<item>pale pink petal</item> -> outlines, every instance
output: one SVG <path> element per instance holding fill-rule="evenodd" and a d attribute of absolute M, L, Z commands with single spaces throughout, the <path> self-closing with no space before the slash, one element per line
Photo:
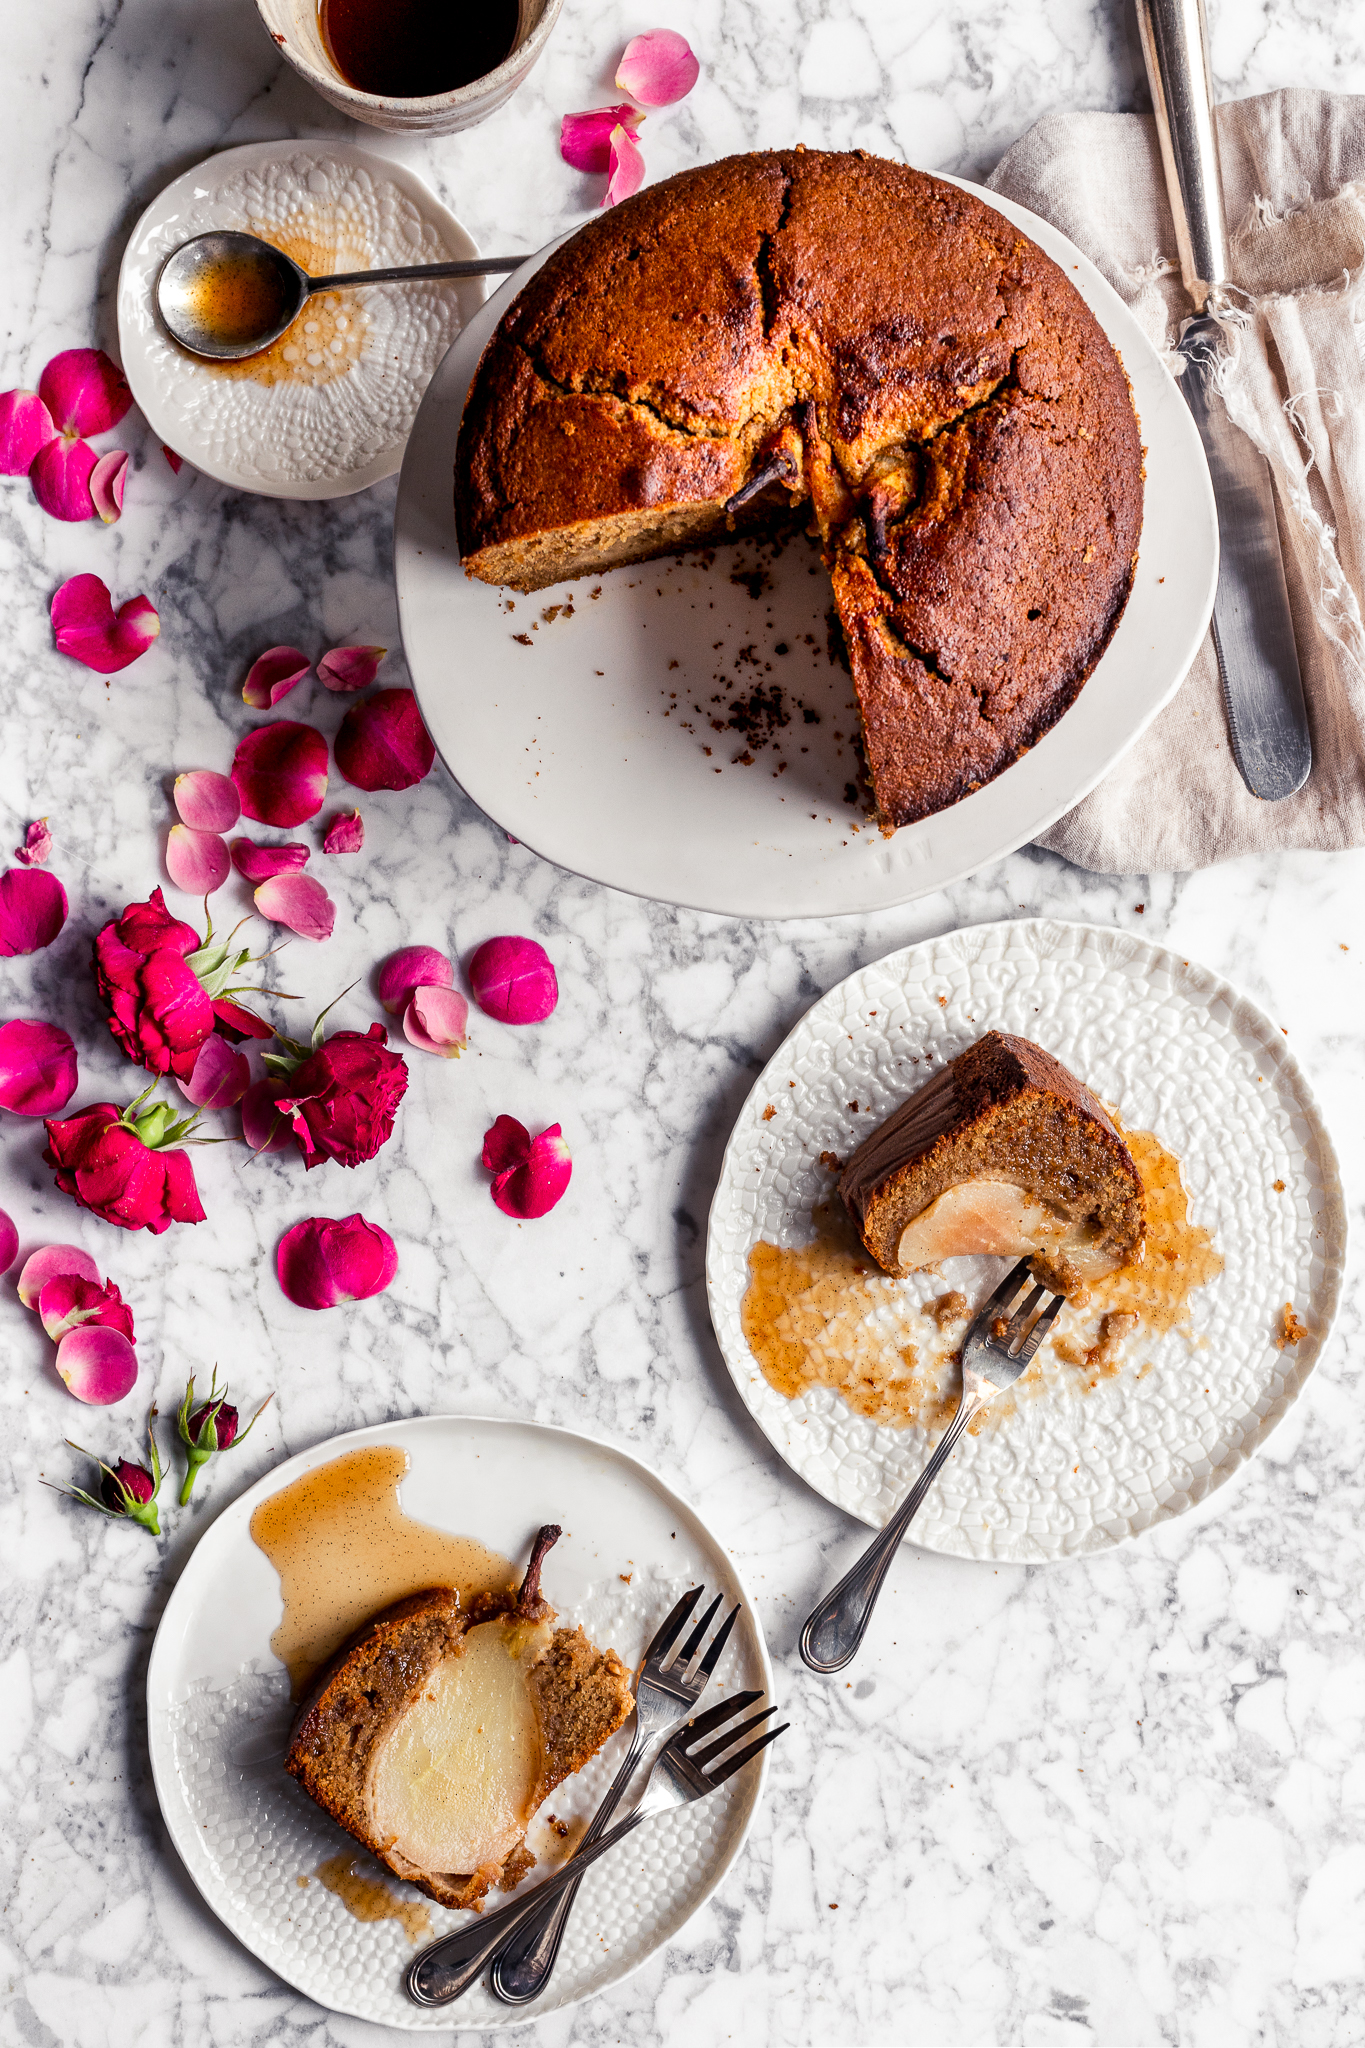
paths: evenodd
<path fill-rule="evenodd" d="M 485 1133 L 481 1157 L 482 1165 L 496 1175 L 505 1174 L 526 1161 L 529 1157 L 531 1141 L 529 1131 L 516 1119 L 502 1113 Z"/>
<path fill-rule="evenodd" d="M 358 809 L 338 814 L 329 828 L 323 842 L 323 851 L 328 854 L 344 854 L 362 850 L 364 842 L 364 832 L 363 821 Z"/>
<path fill-rule="evenodd" d="M 398 1264 L 396 1246 L 387 1232 L 357 1214 L 338 1220 L 311 1218 L 292 1227 L 281 1241 L 277 1255 L 277 1272 L 282 1290 L 295 1305 L 312 1310 L 323 1310 L 347 1301 L 367 1299 L 384 1291 L 395 1277 Z"/>
<path fill-rule="evenodd" d="M 525 938 L 506 936 L 491 939 L 479 947 L 469 963 L 469 978 L 476 1002 L 485 1012 L 503 1022 L 520 1025 L 542 1021 L 552 1013 L 559 999 L 556 972 L 544 949 L 538 943 Z"/>
<path fill-rule="evenodd" d="M 8 869 L 0 879 L 0 957 L 14 957 L 35 952 L 51 944 L 63 927 L 68 911 L 66 892 L 60 881 L 45 870 L 32 868 Z"/>
<path fill-rule="evenodd" d="M 267 1076 L 251 1085 L 245 1092 L 240 1105 L 244 1138 L 253 1152 L 259 1154 L 272 1154 L 286 1149 L 293 1141 L 292 1126 L 289 1116 L 279 1111 L 276 1105 L 280 1096 L 288 1093 L 288 1081 Z"/>
<path fill-rule="evenodd" d="M 353 692 L 367 687 L 374 681 L 378 668 L 388 650 L 380 646 L 348 646 L 331 649 L 317 663 L 318 676 L 328 689 L 338 692 Z"/>
<path fill-rule="evenodd" d="M 254 900 L 260 914 L 310 940 L 323 941 L 332 936 L 336 915 L 335 907 L 322 884 L 307 875 L 295 873 L 277 875 L 260 884 L 255 891 Z"/>
<path fill-rule="evenodd" d="M 56 435 L 56 430 L 46 407 L 36 393 L 18 389 L 0 395 L 0 475 L 26 476 L 35 457 Z"/>
<path fill-rule="evenodd" d="M 58 1347 L 55 1368 L 71 1393 L 78 1399 L 90 1405 L 113 1405 L 131 1392 L 137 1377 L 136 1348 L 121 1331 L 91 1322 L 73 1330 L 63 1337 Z"/>
<path fill-rule="evenodd" d="M 348 710 L 334 741 L 335 760 L 344 777 L 356 787 L 372 792 L 381 789 L 402 791 L 424 778 L 434 763 L 435 749 L 422 721 L 411 689 L 385 688 Z"/>
<path fill-rule="evenodd" d="M 232 869 L 227 844 L 217 833 L 196 830 L 178 822 L 169 830 L 165 857 L 167 872 L 173 884 L 188 894 L 204 897 L 221 887 Z"/>
<path fill-rule="evenodd" d="M 51 611 L 57 649 L 102 674 L 117 673 L 143 654 L 160 632 L 159 616 L 149 600 L 142 594 L 126 601 L 115 615 L 109 590 L 99 577 L 87 573 L 70 578 L 54 595 Z"/>
<path fill-rule="evenodd" d="M 179 475 L 184 459 L 166 444 L 161 444 L 161 451 L 173 473 Z"/>
<path fill-rule="evenodd" d="M 308 725 L 282 719 L 249 732 L 238 744 L 231 773 L 246 817 L 279 828 L 290 829 L 315 816 L 323 805 L 327 783 L 327 743 L 320 733 Z"/>
<path fill-rule="evenodd" d="M 490 1192 L 495 1203 L 504 1213 L 522 1220 L 530 1220 L 546 1214 L 561 1199 L 569 1184 L 572 1171 L 570 1153 L 557 1123 L 540 1133 L 530 1143 L 528 1156 L 522 1162 L 495 1173 Z M 489 1142 L 485 1139 L 485 1165 L 488 1161 Z M 500 1117 L 499 1123 L 515 1121 Z"/>
<path fill-rule="evenodd" d="M 251 1083 L 250 1068 L 244 1055 L 237 1051 L 216 1031 L 204 1041 L 189 1079 L 180 1083 L 181 1091 L 192 1104 L 205 1109 L 229 1108 L 241 1101 Z"/>
<path fill-rule="evenodd" d="M 43 867 L 51 857 L 52 837 L 46 818 L 29 823 L 27 827 L 24 844 L 14 850 L 14 857 L 23 867 Z"/>
<path fill-rule="evenodd" d="M 230 843 L 230 852 L 233 863 L 244 878 L 253 884 L 266 881 L 277 875 L 297 871 L 305 866 L 310 856 L 310 848 L 304 842 L 288 842 L 283 844 L 262 846 L 244 837 L 238 837 Z"/>
<path fill-rule="evenodd" d="M 95 1261 L 79 1247 L 68 1245 L 51 1245 L 34 1252 L 22 1268 L 17 1285 L 20 1300 L 27 1309 L 37 1312 L 41 1294 L 48 1281 L 60 1275 L 68 1275 L 98 1284 L 100 1276 Z"/>
<path fill-rule="evenodd" d="M 6 1212 L 0 1210 L 0 1274 L 8 1271 L 17 1257 L 19 1240 L 17 1229 L 12 1220 Z"/>
<path fill-rule="evenodd" d="M 685 96 L 696 83 L 700 69 L 699 63 L 684 36 L 670 29 L 658 29 L 634 37 L 626 46 L 615 79 L 617 87 L 645 106 L 658 107 L 674 104 Z"/>
<path fill-rule="evenodd" d="M 68 349 L 49 361 L 40 379 L 39 394 L 46 405 L 58 432 L 68 435 L 98 435 L 117 425 L 132 404 L 132 395 L 122 372 L 103 350 L 96 349 Z"/>
<path fill-rule="evenodd" d="M 415 990 L 404 1013 L 403 1026 L 405 1037 L 416 1047 L 448 1058 L 458 1056 L 467 1044 L 468 1005 L 464 997 L 449 987 L 425 986 Z"/>
<path fill-rule="evenodd" d="M 62 1027 L 40 1021 L 12 1020 L 0 1026 L 0 1108 L 28 1117 L 45 1117 L 64 1107 L 76 1090 L 78 1076 L 75 1042 Z"/>
<path fill-rule="evenodd" d="M 405 1011 L 414 989 L 422 986 L 451 988 L 454 980 L 453 964 L 445 955 L 430 946 L 411 946 L 403 949 L 388 957 L 378 970 L 376 987 L 381 1004 L 390 1014 L 398 1015 Z"/>
<path fill-rule="evenodd" d="M 634 136 L 623 125 L 612 130 L 610 139 L 609 180 L 603 203 L 604 207 L 615 205 L 638 191 L 643 181 L 645 165 L 642 153 Z"/>
<path fill-rule="evenodd" d="M 77 522 L 94 518 L 96 509 L 91 496 L 91 481 L 98 462 L 95 451 L 83 440 L 59 436 L 40 449 L 31 466 L 29 475 L 34 495 L 41 508 L 52 517 L 67 522 Z"/>
<path fill-rule="evenodd" d="M 561 120 L 561 157 L 572 167 L 588 174 L 603 174 L 609 169 L 611 133 L 618 126 L 623 126 L 634 132 L 644 117 L 627 103 L 615 106 L 567 114 Z"/>
<path fill-rule="evenodd" d="M 178 815 L 185 825 L 197 831 L 221 834 L 231 829 L 240 818 L 240 803 L 236 788 L 230 777 L 214 771 L 202 770 L 181 773 L 174 779 L 173 799 Z"/>
<path fill-rule="evenodd" d="M 91 474 L 89 486 L 91 499 L 95 510 L 105 524 L 115 523 L 122 513 L 128 461 L 127 451 L 115 449 L 99 457 Z"/>
<path fill-rule="evenodd" d="M 269 649 L 254 661 L 247 675 L 242 692 L 243 699 L 252 708 L 267 709 L 279 701 L 307 676 L 311 665 L 307 657 L 298 649 L 286 646 L 277 646 Z"/>

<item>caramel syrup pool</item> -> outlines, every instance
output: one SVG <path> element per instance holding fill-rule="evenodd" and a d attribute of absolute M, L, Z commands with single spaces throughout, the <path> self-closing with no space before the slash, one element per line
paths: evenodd
<path fill-rule="evenodd" d="M 365 1875 L 354 1866 L 360 1860 L 350 1853 L 343 1852 L 323 1861 L 314 1874 L 323 1887 L 336 1896 L 354 1918 L 363 1922 L 374 1922 L 389 1919 L 399 1920 L 413 1945 L 431 1936 L 432 1926 L 429 1908 L 422 1901 L 401 1898 L 379 1879 Z"/>
<path fill-rule="evenodd" d="M 452 1536 L 408 1517 L 399 1503 L 399 1486 L 410 1465 L 407 1453 L 398 1447 L 381 1445 L 354 1450 L 299 1478 L 256 1508 L 249 1523 L 251 1537 L 279 1572 L 285 1614 L 270 1641 L 275 1654 L 287 1668 L 296 1700 L 319 1667 L 376 1612 L 410 1593 L 435 1585 L 455 1586 L 463 1598 L 478 1591 L 502 1590 L 517 1582 L 514 1565 L 472 1538 Z"/>
<path fill-rule="evenodd" d="M 363 352 L 369 319 L 355 288 L 310 296 L 291 325 L 273 343 L 240 360 L 199 361 L 216 376 L 250 380 L 270 387 L 284 382 L 317 388 L 351 371 Z M 222 340 L 237 343 L 269 327 L 283 309 L 276 275 L 266 260 L 249 256 L 204 266 L 194 282 L 192 302 L 195 315 Z M 309 276 L 321 277 L 373 267 L 369 249 L 339 234 L 323 241 L 307 234 L 251 223 L 249 230 L 291 258 Z"/>

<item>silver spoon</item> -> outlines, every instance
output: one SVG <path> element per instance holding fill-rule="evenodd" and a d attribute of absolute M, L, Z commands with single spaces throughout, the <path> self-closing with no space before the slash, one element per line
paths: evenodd
<path fill-rule="evenodd" d="M 166 256 L 157 277 L 154 296 L 158 315 L 172 339 L 192 354 L 218 361 L 237 361 L 260 351 L 279 338 L 298 316 L 311 294 L 352 285 L 414 280 L 473 277 L 515 271 L 528 259 L 524 256 L 490 257 L 379 269 L 312 278 L 286 254 L 254 235 L 236 231 L 213 231 L 192 238 Z"/>

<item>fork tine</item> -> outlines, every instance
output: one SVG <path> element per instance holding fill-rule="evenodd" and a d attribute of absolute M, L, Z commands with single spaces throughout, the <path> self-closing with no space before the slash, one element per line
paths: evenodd
<path fill-rule="evenodd" d="M 1029 1276 L 1030 1258 L 1026 1257 L 1015 1266 L 977 1314 L 975 1321 L 980 1322 L 1004 1309 L 1012 1300 Z"/>
<path fill-rule="evenodd" d="M 1031 1360 L 1043 1340 L 1064 1303 L 1065 1297 L 1057 1296 L 1038 1318 L 1017 1355 L 1024 1364 Z"/>
<path fill-rule="evenodd" d="M 1040 1284 L 1036 1284 L 1028 1294 L 1011 1319 L 1002 1341 L 1007 1350 L 1011 1348 L 1024 1329 L 1029 1317 L 1048 1291 Z"/>
<path fill-rule="evenodd" d="M 704 1770 L 708 1764 L 716 1760 L 728 1749 L 762 1725 L 777 1709 L 775 1703 L 771 1703 L 739 1726 L 725 1731 L 716 1741 L 700 1751 L 689 1751 L 690 1760 L 696 1768 Z"/>
<path fill-rule="evenodd" d="M 660 1626 L 645 1652 L 645 1660 L 661 1658 L 669 1651 L 704 1591 L 703 1587 L 699 1585 L 682 1596 Z"/>
<path fill-rule="evenodd" d="M 698 1621 L 684 1645 L 671 1660 L 667 1668 L 676 1673 L 679 1667 L 684 1667 L 689 1664 L 705 1640 L 712 1621 L 721 1604 L 723 1596 L 718 1593 Z"/>
<path fill-rule="evenodd" d="M 708 1774 L 712 1785 L 718 1786 L 779 1737 L 791 1725 L 784 1723 L 768 1731 L 736 1755 L 726 1759 L 712 1772 Z"/>
<path fill-rule="evenodd" d="M 678 1748 L 689 1751 L 697 1740 L 716 1729 L 762 1698 L 762 1690 L 751 1690 L 740 1692 L 714 1706 L 686 1725 L 672 1741 Z"/>
<path fill-rule="evenodd" d="M 713 1640 L 698 1664 L 696 1676 L 706 1680 L 711 1678 L 741 1608 L 736 1604 L 717 1632 Z"/>

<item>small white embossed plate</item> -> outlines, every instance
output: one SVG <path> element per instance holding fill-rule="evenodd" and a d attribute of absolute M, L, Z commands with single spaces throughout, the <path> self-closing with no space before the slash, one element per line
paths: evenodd
<path fill-rule="evenodd" d="M 400 1980 L 414 1951 L 398 1919 L 360 1922 L 313 1875 L 324 1860 L 353 1850 L 357 1867 L 406 1900 L 429 1906 L 432 1939 L 472 1919 L 433 1904 L 383 1870 L 306 1796 L 281 1767 L 290 1713 L 288 1680 L 269 1647 L 282 1610 L 276 1572 L 249 1536 L 249 1520 L 259 1502 L 307 1472 L 363 1445 L 394 1444 L 410 1455 L 401 1504 L 413 1519 L 476 1538 L 521 1563 L 538 1524 L 557 1519 L 565 1531 L 545 1564 L 543 1590 L 560 1613 L 633 1664 L 682 1590 L 700 1582 L 742 1611 L 716 1676 L 717 1697 L 744 1686 L 772 1691 L 772 1674 L 756 1615 L 728 1553 L 691 1508 L 633 1457 L 593 1438 L 537 1424 L 470 1417 L 429 1417 L 383 1425 L 337 1437 L 278 1466 L 227 1509 L 202 1538 L 166 1606 L 148 1670 L 149 1745 L 158 1800 L 173 1842 L 204 1898 L 235 1935 L 280 1977 L 325 2007 L 381 2024 L 442 2034 L 525 2024 L 526 2012 L 500 2004 L 482 1982 L 448 2009 L 424 2010 L 408 2002 Z M 721 1882 L 741 1850 L 765 1783 L 768 1751 L 712 1795 L 678 1813 L 654 1818 L 586 1874 L 549 1990 L 533 2011 L 543 2018 L 617 1982 L 679 1931 Z M 550 1804 L 559 1820 L 591 1815 L 615 1772 L 627 1737 L 619 1732 L 590 1766 L 557 1789 Z M 537 1819 L 527 1842 L 540 1855 L 554 1839 Z"/>
<path fill-rule="evenodd" d="M 796 1249 L 816 1237 L 813 1210 L 834 1192 L 821 1152 L 843 1158 L 929 1075 L 992 1027 L 1037 1040 L 1117 1111 L 1128 1130 L 1152 1130 L 1180 1161 L 1193 1220 L 1211 1231 L 1224 1271 L 1191 1296 L 1192 1330 L 1134 1337 L 1122 1370 L 1097 1382 L 1044 1352 L 1023 1383 L 1030 1395 L 959 1446 L 920 1508 L 910 1535 L 920 1546 L 957 1556 L 1032 1564 L 1094 1552 L 1180 1513 L 1219 1487 L 1261 1444 L 1299 1392 L 1329 1335 L 1341 1290 L 1347 1223 L 1336 1157 L 1316 1103 L 1280 1029 L 1249 1000 L 1207 970 L 1127 933 L 1044 919 L 972 927 L 895 953 L 841 982 L 806 1013 L 762 1073 L 734 1126 L 710 1213 L 707 1260 L 708 1304 L 721 1349 L 744 1401 L 777 1450 L 818 1492 L 870 1525 L 882 1527 L 923 1465 L 931 1439 L 923 1429 L 876 1426 L 824 1385 L 788 1401 L 763 1378 L 740 1326 L 751 1249 L 760 1239 Z M 955 1285 L 979 1303 L 1007 1266 L 981 1258 L 897 1283 L 891 1320 L 916 1321 L 916 1305 Z M 1286 1301 L 1309 1326 L 1296 1348 L 1274 1347 Z"/>
<path fill-rule="evenodd" d="M 324 499 L 352 494 L 397 471 L 425 388 L 450 345 L 484 301 L 485 285 L 480 279 L 359 287 L 313 299 L 283 341 L 246 364 L 214 365 L 191 357 L 168 340 L 155 315 L 152 290 L 164 256 L 195 234 L 219 227 L 254 231 L 287 251 L 309 274 L 474 257 L 479 250 L 458 221 L 406 167 L 343 141 L 279 141 L 226 149 L 180 176 L 152 202 L 133 231 L 121 264 L 117 308 L 123 367 L 138 404 L 164 443 L 196 468 L 230 486 L 285 499 Z"/>

